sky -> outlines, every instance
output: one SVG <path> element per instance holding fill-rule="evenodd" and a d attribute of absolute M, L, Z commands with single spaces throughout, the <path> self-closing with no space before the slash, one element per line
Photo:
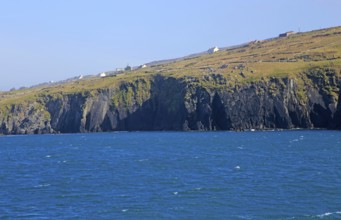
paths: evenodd
<path fill-rule="evenodd" d="M 274 37 L 283 32 L 290 31 L 307 31 L 341 25 L 341 0 L 200 0 L 97 0 L 60 0 L 56 1 L 36 0 L 0 0 L 0 91 L 6 91 L 12 88 L 26 87 L 45 82 L 62 80 L 80 75 L 96 74 L 101 72 L 123 68 L 128 65 L 135 66 L 157 60 L 170 59 L 204 51 L 213 46 L 222 47 L 241 44 L 256 39 L 260 40 Z"/>

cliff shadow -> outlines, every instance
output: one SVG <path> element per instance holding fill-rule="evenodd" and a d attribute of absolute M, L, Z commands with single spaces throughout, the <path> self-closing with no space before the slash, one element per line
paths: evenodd
<path fill-rule="evenodd" d="M 184 85 L 177 79 L 170 77 L 164 77 L 160 75 L 156 75 L 151 83 L 150 92 L 150 98 L 142 103 L 141 105 L 129 108 L 125 110 L 119 109 L 111 109 L 106 115 L 101 125 L 103 131 L 117 130 L 122 131 L 143 131 L 166 130 L 182 130 L 183 122 L 186 116 L 186 110 L 183 101 L 183 97 Z"/>

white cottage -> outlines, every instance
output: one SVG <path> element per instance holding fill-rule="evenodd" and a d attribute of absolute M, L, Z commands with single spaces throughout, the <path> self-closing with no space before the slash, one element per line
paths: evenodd
<path fill-rule="evenodd" d="M 104 72 L 102 73 L 100 73 L 99 76 L 100 77 L 102 78 L 107 76 L 108 75 Z"/>
<path fill-rule="evenodd" d="M 212 54 L 219 51 L 219 48 L 217 47 L 212 47 L 214 48 L 210 48 L 207 52 L 210 54 Z"/>

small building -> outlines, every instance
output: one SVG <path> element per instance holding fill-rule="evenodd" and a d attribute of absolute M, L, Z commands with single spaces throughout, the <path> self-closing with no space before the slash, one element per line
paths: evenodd
<path fill-rule="evenodd" d="M 83 75 L 81 75 L 79 76 L 78 77 L 79 80 L 84 78 Z"/>
<path fill-rule="evenodd" d="M 142 69 L 147 67 L 147 65 L 145 64 L 141 65 L 137 68 Z"/>
<path fill-rule="evenodd" d="M 108 75 L 104 72 L 102 73 L 100 73 L 99 76 L 100 77 L 102 78 L 107 76 Z"/>
<path fill-rule="evenodd" d="M 290 31 L 283 33 L 279 34 L 279 37 L 287 37 L 296 33 L 297 32 L 291 31 Z"/>
<path fill-rule="evenodd" d="M 212 47 L 214 48 L 210 48 L 207 52 L 210 54 L 212 54 L 219 51 L 219 48 L 217 47 Z"/>
<path fill-rule="evenodd" d="M 125 70 L 122 68 L 116 68 L 116 72 L 120 72 Z"/>

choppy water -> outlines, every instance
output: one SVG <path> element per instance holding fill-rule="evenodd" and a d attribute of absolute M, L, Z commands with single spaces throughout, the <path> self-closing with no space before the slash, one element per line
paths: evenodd
<path fill-rule="evenodd" d="M 6 136 L 0 137 L 0 219 L 192 219 L 341 219 L 341 132 L 331 131 L 284 131 L 280 132 L 198 132 L 188 133 L 166 132 L 149 132 L 81 134 L 62 135 Z"/>

